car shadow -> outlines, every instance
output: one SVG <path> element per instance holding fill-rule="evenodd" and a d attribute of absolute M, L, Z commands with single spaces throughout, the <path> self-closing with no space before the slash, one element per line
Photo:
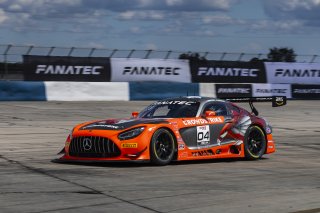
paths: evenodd
<path fill-rule="evenodd" d="M 88 161 L 84 162 L 78 161 L 59 161 L 58 159 L 55 159 L 50 162 L 62 164 L 77 165 L 95 167 L 115 167 L 124 168 L 129 167 L 127 168 L 134 167 L 160 167 L 157 165 L 155 165 L 148 161 L 137 161 L 115 162 L 92 162 Z M 249 160 L 242 158 L 231 158 L 229 159 L 215 159 L 197 160 L 175 161 L 174 161 L 167 165 L 168 166 L 190 165 L 201 164 L 209 164 L 224 163 L 245 162 L 243 161 L 250 163 L 250 162 L 254 162 L 256 161 Z M 266 158 L 262 157 L 259 161 L 263 160 L 267 160 L 269 158 Z"/>

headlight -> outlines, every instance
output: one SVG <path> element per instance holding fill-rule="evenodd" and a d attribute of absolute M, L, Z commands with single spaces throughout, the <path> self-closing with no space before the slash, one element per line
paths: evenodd
<path fill-rule="evenodd" d="M 119 140 L 126 140 L 134 138 L 141 134 L 145 128 L 146 127 L 137 127 L 139 128 L 135 128 L 124 132 L 118 135 Z"/>
<path fill-rule="evenodd" d="M 70 131 L 69 137 L 71 142 L 71 140 L 72 140 L 74 128 Z"/>

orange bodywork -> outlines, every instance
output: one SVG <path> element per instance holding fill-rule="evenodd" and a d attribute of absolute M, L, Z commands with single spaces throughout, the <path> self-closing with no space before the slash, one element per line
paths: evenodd
<path fill-rule="evenodd" d="M 148 123 L 138 124 L 130 128 L 131 129 L 139 127 L 145 127 L 142 133 L 136 137 L 126 140 L 119 140 L 119 134 L 128 130 L 129 129 L 119 130 L 110 130 L 90 129 L 88 130 L 80 129 L 84 126 L 93 122 L 81 124 L 75 127 L 72 134 L 67 139 L 65 143 L 65 154 L 59 159 L 63 160 L 78 161 L 150 161 L 150 144 L 153 134 L 160 128 L 164 128 L 169 130 L 175 138 L 176 152 L 174 160 L 182 161 L 185 160 L 193 160 L 225 158 L 240 158 L 245 157 L 244 148 L 243 137 L 228 141 L 228 143 L 218 143 L 212 146 L 198 147 L 189 147 L 181 135 L 179 130 L 183 128 L 196 127 L 196 126 L 222 124 L 226 127 L 230 124 L 225 122 L 223 116 L 216 116 L 212 114 L 213 116 L 205 118 L 198 117 L 194 118 L 176 118 L 164 119 L 167 121 L 163 123 Z M 71 139 L 79 137 L 97 137 L 106 138 L 114 143 L 119 149 L 121 153 L 120 155 L 113 157 L 87 157 L 71 156 L 69 151 L 70 147 Z M 267 145 L 265 153 L 267 154 L 275 152 L 275 145 L 271 133 L 266 135 Z M 219 135 L 223 134 L 224 127 L 219 134 Z"/>

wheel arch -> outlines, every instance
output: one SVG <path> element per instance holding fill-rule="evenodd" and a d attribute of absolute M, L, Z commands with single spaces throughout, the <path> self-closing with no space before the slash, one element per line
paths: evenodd
<path fill-rule="evenodd" d="M 172 160 L 177 160 L 178 158 L 178 145 L 176 136 L 173 130 L 167 126 L 160 126 L 154 130 L 153 135 L 157 130 L 161 129 L 165 129 L 169 131 L 173 137 L 175 146 L 175 152 Z M 152 136 L 149 143 L 149 148 L 150 146 L 150 142 L 151 144 Z"/>
<path fill-rule="evenodd" d="M 258 127 L 263 131 L 266 142 L 267 143 L 268 143 L 267 135 L 264 125 L 260 123 L 256 122 L 252 123 L 249 127 L 253 126 L 257 126 Z M 266 154 L 267 148 L 267 144 L 266 146 L 264 152 L 264 154 Z"/>

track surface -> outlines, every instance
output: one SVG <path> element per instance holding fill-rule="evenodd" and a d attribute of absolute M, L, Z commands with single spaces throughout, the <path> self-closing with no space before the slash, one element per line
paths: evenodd
<path fill-rule="evenodd" d="M 129 117 L 131 111 L 138 111 L 150 102 L 4 102 L 0 104 L 0 212 L 165 212 L 294 212 L 309 213 L 320 212 L 320 101 L 289 101 L 288 106 L 280 108 L 273 108 L 267 103 L 256 104 L 259 111 L 273 124 L 275 139 L 277 143 L 277 152 L 258 161 L 226 160 L 176 163 L 163 167 L 155 167 L 148 164 L 56 164 L 51 162 L 63 146 L 66 137 L 74 124 L 89 120 L 116 117 Z"/>

